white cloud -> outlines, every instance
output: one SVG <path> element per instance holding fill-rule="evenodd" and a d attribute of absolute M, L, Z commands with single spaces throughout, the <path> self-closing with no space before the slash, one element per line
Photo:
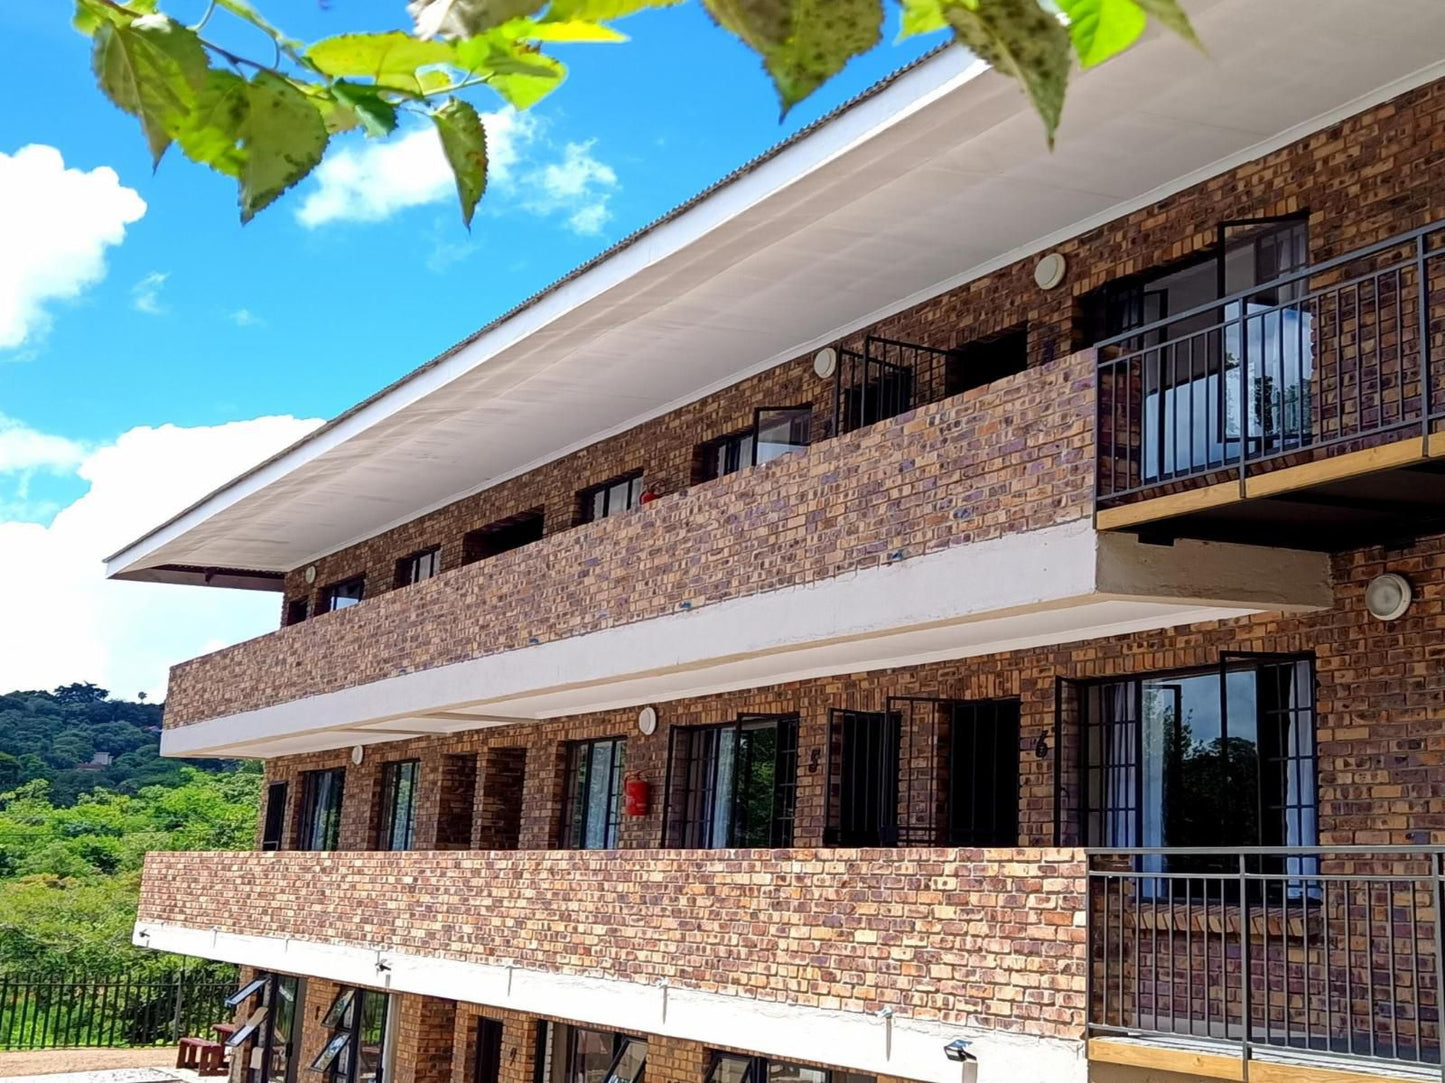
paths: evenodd
<path fill-rule="evenodd" d="M 568 223 L 575 232 L 586 235 L 596 234 L 611 217 L 607 202 L 617 183 L 616 173 L 592 154 L 593 142 L 571 143 L 566 145 L 562 160 L 544 165 L 530 176 L 528 207 L 536 213 L 568 212 Z"/>
<path fill-rule="evenodd" d="M 247 327 L 264 326 L 265 320 L 245 307 L 229 312 L 228 318 L 233 324 L 239 327 Z"/>
<path fill-rule="evenodd" d="M 212 427 L 140 427 L 128 431 L 111 443 L 86 452 L 73 469 L 90 489 L 57 513 L 50 525 L 0 520 L 0 607 L 17 618 L 0 620 L 0 692 L 16 688 L 48 688 L 73 681 L 93 681 L 120 695 L 163 695 L 168 667 L 176 661 L 273 629 L 279 621 L 279 596 L 263 592 L 105 581 L 101 559 L 245 469 L 311 431 L 320 421 L 271 416 Z"/>
<path fill-rule="evenodd" d="M 0 251 L 0 349 L 14 349 L 45 330 L 48 322 L 47 306 L 50 302 L 74 298 L 105 276 L 105 249 L 122 241 L 126 226 L 142 218 L 147 206 L 134 190 L 122 186 L 114 170 L 102 166 L 89 172 L 66 168 L 59 150 L 45 145 L 29 145 L 10 155 L 0 153 L 0 237 L 5 239 Z"/>
<path fill-rule="evenodd" d="M 511 206 L 543 217 L 560 217 L 575 233 L 596 234 L 611 216 L 606 203 L 617 183 L 615 171 L 592 154 L 593 142 L 567 144 L 560 148 L 547 137 L 543 121 L 509 108 L 482 115 L 488 142 L 488 192 L 482 207 Z M 337 221 L 380 222 L 407 208 L 455 200 L 455 183 L 433 127 L 418 127 L 386 142 L 354 143 L 332 153 L 315 172 L 315 182 L 296 211 L 298 221 L 309 229 Z"/>
<path fill-rule="evenodd" d="M 41 469 L 54 470 L 72 470 L 80 465 L 85 455 L 85 449 L 80 443 L 61 436 L 43 433 L 0 413 L 0 474 L 29 472 Z"/>
<path fill-rule="evenodd" d="M 169 277 L 169 273 L 152 271 L 131 287 L 132 307 L 139 312 L 150 315 L 162 315 L 166 310 L 160 300 L 160 291 Z"/>

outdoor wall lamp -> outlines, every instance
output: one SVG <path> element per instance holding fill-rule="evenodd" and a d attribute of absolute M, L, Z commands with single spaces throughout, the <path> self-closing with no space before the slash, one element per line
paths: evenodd
<path fill-rule="evenodd" d="M 961 1064 L 961 1083 L 976 1083 L 978 1075 L 978 1062 L 976 1057 L 968 1051 L 971 1042 L 961 1039 L 956 1039 L 945 1046 L 944 1051 L 949 1061 Z"/>

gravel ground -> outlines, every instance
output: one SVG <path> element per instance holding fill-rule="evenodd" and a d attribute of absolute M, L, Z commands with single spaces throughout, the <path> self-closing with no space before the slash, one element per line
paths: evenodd
<path fill-rule="evenodd" d="M 173 1048 L 154 1047 L 139 1049 L 80 1049 L 33 1051 L 0 1051 L 0 1077 L 11 1079 L 36 1077 L 56 1073 L 91 1072 L 111 1069 L 166 1068 L 174 1064 L 175 1052 Z M 173 1078 L 168 1074 L 157 1073 L 156 1079 Z"/>

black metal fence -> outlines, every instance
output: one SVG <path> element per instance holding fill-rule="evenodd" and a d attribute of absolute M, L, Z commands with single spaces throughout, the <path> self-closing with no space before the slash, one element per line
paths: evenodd
<path fill-rule="evenodd" d="M 1432 1071 L 1441 1068 L 1441 991 L 1445 984 L 1441 934 L 1443 850 L 1426 847 L 1380 848 L 1349 846 L 1188 850 L 1143 848 L 1089 851 L 1089 1029 L 1093 1035 L 1184 1041 L 1192 1046 L 1218 1045 L 1248 1059 L 1272 1050 L 1344 1061 L 1384 1062 Z"/>
<path fill-rule="evenodd" d="M 847 433 L 947 397 L 959 390 L 956 352 L 912 343 L 870 336 L 865 339 L 862 351 L 840 349 L 835 378 L 835 434 Z"/>
<path fill-rule="evenodd" d="M 1445 253 L 1445 224 L 1435 224 L 1300 270 L 1184 312 L 1173 313 L 1098 343 L 1098 501 L 1105 505 L 1201 482 L 1237 478 L 1313 457 L 1316 453 L 1362 449 L 1390 439 L 1429 434 L 1432 420 L 1445 416 L 1445 367 L 1431 360 L 1440 345 L 1445 292 L 1441 263 Z"/>
<path fill-rule="evenodd" d="M 228 1020 L 230 1013 L 223 1003 L 236 989 L 236 969 L 209 965 L 192 970 L 179 970 L 166 976 L 137 973 L 58 977 L 50 975 L 0 974 L 0 1050 L 29 1050 L 77 1047 L 119 1047 L 170 1044 L 187 1035 L 210 1037 L 210 1026 Z"/>

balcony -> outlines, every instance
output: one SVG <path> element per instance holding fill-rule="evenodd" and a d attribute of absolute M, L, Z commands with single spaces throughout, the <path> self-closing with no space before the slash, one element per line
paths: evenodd
<path fill-rule="evenodd" d="M 858 1069 L 927 1081 L 948 1067 L 938 1050 L 961 1032 L 977 1037 L 981 1057 L 1027 1054 L 1044 1079 L 1079 1078 L 1084 1021 L 1084 864 L 1079 850 L 796 850 L 333 853 L 153 853 L 147 856 L 135 943 L 279 971 L 563 1017 L 594 1025 L 735 1046 L 787 1057 L 827 1048 Z"/>
<path fill-rule="evenodd" d="M 1090 524 L 1093 357 L 1086 352 L 1005 377 L 689 490 L 177 666 L 172 671 L 162 748 L 171 755 L 278 755 L 671 700 L 822 675 L 905 665 L 1266 611 L 1298 611 L 1330 605 L 1327 566 L 1306 553 L 1239 553 L 1229 546 L 1147 547 L 1126 536 L 1100 538 Z"/>
<path fill-rule="evenodd" d="M 1324 848 L 1093 851 L 1089 857 L 1089 1054 L 1094 1059 L 1234 1080 L 1265 1079 L 1356 1080 L 1364 1073 L 1424 1079 L 1442 1078 L 1440 1038 L 1442 851 L 1426 847 L 1380 848 L 1345 846 Z"/>
<path fill-rule="evenodd" d="M 1099 343 L 1097 524 L 1101 530 L 1132 530 L 1160 540 L 1208 538 L 1329 550 L 1415 538 L 1445 527 L 1445 280 L 1445 225 L 1438 223 L 1281 276 L 1198 307 L 1161 318 Z M 1145 292 L 1138 310 L 1150 308 Z"/>

